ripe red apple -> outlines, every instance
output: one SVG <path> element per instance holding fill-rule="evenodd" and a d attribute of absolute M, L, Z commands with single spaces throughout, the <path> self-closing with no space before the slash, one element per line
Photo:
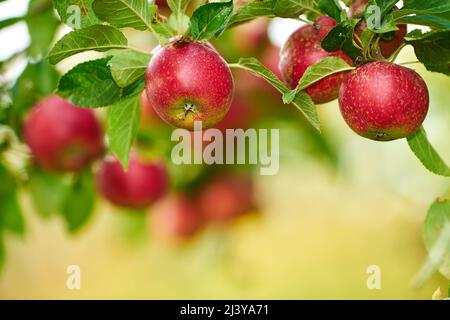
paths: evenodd
<path fill-rule="evenodd" d="M 383 57 L 388 58 L 399 48 L 404 41 L 404 38 L 407 32 L 407 26 L 403 24 L 398 26 L 399 30 L 398 30 L 391 34 L 383 35 L 379 43 L 380 52 Z M 366 6 L 367 6 L 368 0 L 355 0 L 349 7 L 349 18 L 358 18 L 363 17 Z M 367 27 L 366 19 L 362 19 L 355 29 L 356 35 L 361 36 L 363 32 Z M 399 10 L 395 5 L 392 10 Z"/>
<path fill-rule="evenodd" d="M 322 16 L 316 19 L 314 25 L 306 25 L 301 27 L 290 36 L 281 51 L 280 63 L 279 67 L 282 74 L 289 87 L 294 89 L 308 67 L 328 57 L 335 56 L 341 58 L 352 65 L 352 61 L 343 51 L 331 52 L 324 51 L 321 46 L 321 42 L 331 29 L 336 25 L 336 21 L 326 16 Z M 341 72 L 329 76 L 308 87 L 306 91 L 315 103 L 325 103 L 333 100 L 337 98 L 340 86 L 346 73 Z"/>
<path fill-rule="evenodd" d="M 176 127 L 194 130 L 194 121 L 202 121 L 203 128 L 207 128 L 216 124 L 225 116 L 229 109 L 233 98 L 234 86 L 233 79 L 228 65 L 218 53 L 208 44 L 201 43 L 184 40 L 176 40 L 166 46 L 158 49 L 150 61 L 146 74 L 146 91 L 149 102 L 160 117 L 168 123 Z"/>
<path fill-rule="evenodd" d="M 228 176 L 221 176 L 208 183 L 200 192 L 197 199 L 197 204 L 202 215 L 206 219 L 210 221 L 223 222 L 229 221 L 246 213 L 254 207 L 253 186 L 251 179 L 247 176 L 233 175 Z"/>
<path fill-rule="evenodd" d="M 197 209 L 191 200 L 186 196 L 178 194 L 174 194 L 166 197 L 154 205 L 151 210 L 152 215 L 151 224 L 150 226 L 153 234 L 155 234 L 157 238 L 167 241 L 177 241 L 189 238 L 195 234 L 200 228 L 202 224 L 202 219 Z"/>
<path fill-rule="evenodd" d="M 426 116 L 429 104 L 429 96 L 427 87 L 423 79 L 414 71 L 408 68 L 384 61 L 379 61 L 366 64 L 348 74 L 343 83 L 339 95 L 339 103 L 341 112 L 348 125 L 357 133 L 362 136 L 373 140 L 386 141 L 402 138 L 411 135 L 420 127 Z"/>
<path fill-rule="evenodd" d="M 127 172 L 124 170 L 119 162 L 113 158 L 107 158 L 102 164 L 96 176 L 96 181 L 98 190 L 107 200 L 116 205 L 127 208 L 136 209 L 141 209 L 146 207 L 153 203 L 164 195 L 168 187 L 168 174 L 165 166 L 159 162 L 151 162 L 140 160 L 136 155 L 132 155 L 130 159 Z"/>
<path fill-rule="evenodd" d="M 26 142 L 30 148 L 36 162 L 41 167 L 48 170 L 60 172 L 65 171 L 79 171 L 86 167 L 103 153 L 103 137 L 101 127 L 92 110 L 79 108 L 58 96 L 54 95 L 46 98 L 39 102 L 32 110 L 25 121 L 24 128 L 24 137 Z"/>

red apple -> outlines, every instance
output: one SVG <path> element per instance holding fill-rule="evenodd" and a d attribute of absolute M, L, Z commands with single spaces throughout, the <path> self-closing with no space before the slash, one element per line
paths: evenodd
<path fill-rule="evenodd" d="M 324 51 L 321 46 L 321 41 L 336 24 L 335 20 L 327 16 L 323 16 L 316 19 L 314 25 L 306 25 L 301 27 L 290 36 L 281 51 L 281 55 L 279 68 L 285 80 L 290 88 L 294 89 L 305 72 L 308 67 L 328 57 L 335 56 L 341 58 L 352 65 L 352 61 L 343 51 L 331 52 Z M 336 99 L 338 95 L 340 86 L 346 73 L 340 72 L 329 76 L 317 82 L 306 89 L 307 92 L 315 103 L 325 103 Z"/>
<path fill-rule="evenodd" d="M 100 193 L 108 200 L 112 203 L 119 206 L 132 209 L 139 209 L 146 208 L 164 195 L 168 188 L 168 174 L 165 166 L 159 162 L 152 162 L 140 160 L 136 155 L 132 155 L 130 159 L 127 171 L 125 171 L 117 160 L 111 157 L 106 159 L 102 164 L 96 176 L 97 187 Z"/>
<path fill-rule="evenodd" d="M 366 64 L 348 74 L 342 85 L 339 95 L 339 103 L 341 112 L 346 122 L 355 132 L 364 137 L 375 140 L 384 141 L 392 140 L 406 137 L 414 133 L 422 124 L 426 116 L 429 105 L 429 96 L 427 87 L 423 79 L 414 71 L 408 68 L 384 61 L 379 61 Z"/>
<path fill-rule="evenodd" d="M 30 148 L 36 162 L 42 168 L 52 171 L 80 171 L 86 167 L 103 153 L 103 141 L 102 130 L 92 110 L 79 108 L 58 96 L 54 95 L 46 98 L 39 102 L 32 110 L 25 121 L 24 128 L 24 137 L 26 142 Z"/>
<path fill-rule="evenodd" d="M 159 239 L 167 241 L 177 241 L 189 238 L 195 234 L 200 228 L 202 224 L 201 216 L 200 215 L 193 203 L 187 196 L 176 194 L 167 197 L 156 203 L 152 208 L 151 231 Z"/>
<path fill-rule="evenodd" d="M 229 109 L 233 98 L 234 86 L 232 75 L 227 64 L 219 54 L 208 44 L 201 43 L 184 40 L 177 40 L 157 50 L 149 63 L 146 74 L 146 91 L 149 102 L 160 117 L 168 123 L 176 127 L 194 130 L 194 121 L 202 121 L 203 128 L 207 128 L 216 124 L 225 116 Z"/>
<path fill-rule="evenodd" d="M 197 199 L 197 204 L 202 215 L 206 219 L 210 221 L 223 222 L 229 221 L 246 213 L 254 207 L 253 189 L 253 185 L 250 177 L 237 175 L 232 175 L 230 176 L 221 176 L 208 183 L 200 192 Z"/>
<path fill-rule="evenodd" d="M 390 38 L 387 34 L 383 35 L 379 43 L 380 52 L 383 57 L 388 58 L 399 48 L 404 41 L 404 38 L 407 33 L 407 26 L 403 24 L 398 26 L 399 30 L 395 31 Z M 356 0 L 352 2 L 349 8 L 349 18 L 358 18 L 363 17 L 364 13 L 368 0 Z M 363 32 L 367 27 L 366 19 L 362 19 L 355 29 L 357 35 L 361 36 Z M 392 10 L 399 10 L 395 5 Z"/>

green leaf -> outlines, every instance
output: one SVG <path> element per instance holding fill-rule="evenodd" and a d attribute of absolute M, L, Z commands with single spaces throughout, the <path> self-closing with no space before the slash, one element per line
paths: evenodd
<path fill-rule="evenodd" d="M 95 191 L 93 177 L 91 172 L 86 171 L 76 176 L 65 197 L 61 212 L 65 220 L 68 231 L 72 233 L 76 232 L 86 223 L 91 216 L 93 212 L 95 201 Z"/>
<path fill-rule="evenodd" d="M 113 49 L 127 49 L 127 39 L 120 31 L 113 27 L 104 25 L 93 25 L 79 30 L 75 30 L 62 37 L 54 46 L 48 55 L 48 58 L 51 64 L 55 64 L 66 58 L 79 53 L 94 50 L 92 51 L 104 52 Z"/>
<path fill-rule="evenodd" d="M 277 0 L 274 9 L 274 14 L 279 17 L 288 18 L 296 18 L 302 14 L 308 14 L 309 12 L 313 12 L 320 16 L 322 14 L 319 10 L 315 1 L 313 0 Z"/>
<path fill-rule="evenodd" d="M 150 58 L 150 55 L 134 51 L 124 51 L 112 57 L 108 64 L 111 69 L 111 73 L 114 80 L 120 87 L 124 88 L 130 85 L 139 79 L 144 77 Z"/>
<path fill-rule="evenodd" d="M 398 19 L 399 18 L 407 15 L 414 14 L 429 14 L 442 13 L 450 11 L 450 2 L 445 0 L 410 0 L 405 3 L 403 7 L 399 10 L 393 12 L 394 18 Z"/>
<path fill-rule="evenodd" d="M 427 26 L 434 29 L 450 29 L 450 11 L 441 14 L 425 15 L 415 15 L 407 16 L 399 18 L 396 22 L 398 23 L 413 24 Z"/>
<path fill-rule="evenodd" d="M 183 34 L 187 30 L 189 23 L 189 17 L 185 13 L 187 7 L 190 1 L 191 0 L 167 0 L 167 3 L 172 12 L 170 16 L 169 21 L 172 27 L 177 30 L 179 34 Z"/>
<path fill-rule="evenodd" d="M 93 0 L 53 0 L 54 6 L 60 17 L 61 21 L 73 29 L 78 29 L 102 23 L 95 14 L 92 7 Z"/>
<path fill-rule="evenodd" d="M 357 57 L 362 55 L 361 51 L 353 44 L 353 36 L 354 30 L 360 19 L 349 19 L 343 21 L 330 31 L 327 35 L 323 40 L 321 44 L 323 49 L 329 52 L 333 52 L 341 50 L 354 59 Z"/>
<path fill-rule="evenodd" d="M 14 17 L 10 18 L 0 21 L 0 30 L 15 24 L 23 20 L 25 18 L 23 17 Z"/>
<path fill-rule="evenodd" d="M 240 68 L 249 71 L 255 75 L 262 78 L 276 88 L 280 93 L 284 94 L 290 91 L 288 87 L 279 80 L 278 77 L 263 65 L 255 58 L 241 58 L 238 63 L 234 64 L 230 64 L 230 67 Z M 316 130 L 320 131 L 320 126 L 316 109 L 314 104 L 311 99 L 307 94 L 303 92 L 299 92 L 295 97 L 292 103 L 298 108 L 310 123 Z"/>
<path fill-rule="evenodd" d="M 21 209 L 18 202 L 17 195 L 17 187 L 16 182 L 14 177 L 4 166 L 0 165 L 0 180 L 2 185 L 0 189 L 0 229 L 6 229 L 18 234 L 23 235 L 25 230 L 25 225 Z"/>
<path fill-rule="evenodd" d="M 368 29 L 376 33 L 382 34 L 385 33 L 396 31 L 399 29 L 394 21 L 392 14 L 387 14 L 382 21 L 381 25 L 379 27 L 375 26 L 370 26 L 368 23 Z"/>
<path fill-rule="evenodd" d="M 34 207 L 42 217 L 46 218 L 55 213 L 59 212 L 62 206 L 67 190 L 67 186 L 63 177 L 60 175 L 43 171 L 37 168 L 34 168 L 29 174 L 30 176 L 28 184 L 28 188 Z"/>
<path fill-rule="evenodd" d="M 423 238 L 425 245 L 429 253 L 429 257 L 433 263 L 435 267 L 439 267 L 440 272 L 450 280 L 450 200 L 441 198 L 436 200 L 429 209 L 424 223 Z"/>
<path fill-rule="evenodd" d="M 262 1 L 257 1 L 251 2 L 243 6 L 236 11 L 232 16 L 229 22 L 229 27 L 251 20 L 257 17 L 267 16 L 268 17 L 275 17 L 274 8 L 278 0 L 264 0 Z"/>
<path fill-rule="evenodd" d="M 58 86 L 58 94 L 67 99 L 76 105 L 81 107 L 90 108 L 102 107 L 110 105 L 119 99 L 122 93 L 121 89 L 114 80 L 108 65 L 110 63 L 111 57 L 98 59 L 85 62 L 76 66 L 61 77 Z"/>
<path fill-rule="evenodd" d="M 153 30 L 153 33 L 159 38 L 160 42 L 164 44 L 170 42 L 171 38 L 177 35 L 177 31 L 173 29 L 169 23 L 170 22 L 162 22 L 162 21 L 158 19 L 154 19 L 151 25 Z M 188 21 L 187 24 L 189 23 Z"/>
<path fill-rule="evenodd" d="M 341 22 L 342 13 L 345 12 L 340 6 L 338 1 L 334 0 L 318 0 L 318 8 L 338 22 L 338 23 Z"/>
<path fill-rule="evenodd" d="M 144 30 L 152 30 L 151 23 L 156 11 L 156 6 L 150 5 L 147 0 L 94 0 L 92 6 L 97 17 L 119 28 L 124 28 L 128 27 L 143 31 Z"/>
<path fill-rule="evenodd" d="M 109 148 L 116 156 L 124 168 L 128 168 L 129 153 L 136 136 L 141 113 L 141 102 L 140 95 L 122 100 L 119 101 L 113 105 L 108 109 L 108 126 L 107 133 L 109 140 Z"/>
<path fill-rule="evenodd" d="M 450 169 L 435 150 L 428 140 L 425 130 L 421 127 L 418 131 L 407 139 L 409 145 L 411 149 L 416 156 L 427 169 L 433 173 L 444 176 L 450 176 Z"/>
<path fill-rule="evenodd" d="M 28 49 L 29 54 L 33 57 L 38 58 L 43 55 L 44 56 L 48 53 L 48 49 L 55 36 L 56 30 L 60 23 L 57 19 L 53 11 L 53 6 L 49 5 L 49 1 L 45 0 L 31 0 L 29 4 L 29 12 L 35 12 L 36 10 L 40 10 L 39 14 L 35 14 L 27 16 L 25 21 L 26 21 L 31 40 L 30 46 Z"/>
<path fill-rule="evenodd" d="M 405 37 L 405 43 L 410 44 L 414 47 L 415 54 L 419 61 L 423 63 L 428 70 L 443 73 L 449 75 L 450 73 L 450 30 L 431 31 L 424 34 L 419 30 L 414 30 Z"/>
<path fill-rule="evenodd" d="M 202 40 L 207 40 L 214 36 L 219 36 L 225 29 L 233 13 L 233 0 L 228 2 L 218 2 L 205 4 L 197 9 L 193 14 L 190 21 L 190 27 L 188 34 L 194 39 L 199 41 Z"/>
<path fill-rule="evenodd" d="M 22 236 L 25 232 L 25 224 L 22 211 L 18 201 L 17 194 L 16 190 L 13 189 L 2 197 L 0 197 L 1 200 L 0 205 L 0 218 L 1 220 L 0 225 L 3 225 L 3 228 L 11 231 Z"/>
<path fill-rule="evenodd" d="M 295 98 L 296 94 L 324 78 L 332 74 L 354 69 L 354 68 L 347 64 L 345 61 L 338 57 L 328 57 L 315 64 L 308 67 L 299 82 L 296 88 L 287 92 L 287 93 L 283 95 L 283 103 L 291 103 Z"/>

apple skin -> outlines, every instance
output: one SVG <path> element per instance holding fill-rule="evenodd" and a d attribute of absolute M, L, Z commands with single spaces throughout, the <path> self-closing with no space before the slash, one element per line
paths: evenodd
<path fill-rule="evenodd" d="M 335 20 L 326 16 L 321 16 L 315 20 L 314 26 L 310 25 L 306 25 L 301 27 L 290 36 L 281 50 L 279 68 L 284 79 L 291 89 L 294 89 L 308 67 L 328 57 L 340 57 L 348 63 L 352 65 L 352 61 L 343 51 L 331 52 L 324 51 L 321 46 L 321 41 L 336 24 Z M 345 76 L 345 72 L 340 72 L 329 76 L 308 87 L 306 91 L 311 97 L 314 102 L 318 104 L 329 102 L 337 98 L 340 86 Z"/>
<path fill-rule="evenodd" d="M 422 124 L 427 114 L 429 105 L 429 95 L 427 87 L 423 79 L 414 70 L 388 62 L 380 61 L 366 64 L 348 74 L 341 87 L 339 97 L 340 110 L 346 122 L 357 134 L 370 139 L 380 141 L 388 141 L 406 137 L 414 133 Z"/>
<path fill-rule="evenodd" d="M 166 192 L 168 188 L 168 174 L 165 166 L 159 162 L 145 162 L 139 159 L 136 155 L 132 155 L 129 162 L 128 170 L 125 172 L 118 160 L 112 157 L 105 159 L 96 175 L 96 180 L 97 188 L 104 197 L 112 203 L 118 206 L 131 209 L 142 209 L 147 207 L 162 197 Z"/>
<path fill-rule="evenodd" d="M 195 205 L 189 197 L 181 194 L 171 194 L 156 203 L 151 209 L 151 222 L 150 227 L 153 235 L 154 233 L 157 238 L 164 241 L 177 243 L 177 242 L 188 239 L 197 233 L 202 225 L 202 219 Z"/>
<path fill-rule="evenodd" d="M 407 26 L 403 24 L 398 25 L 399 30 L 395 31 L 392 38 L 388 40 L 382 38 L 379 43 L 380 52 L 383 57 L 388 58 L 399 48 L 404 41 L 404 38 L 407 33 Z M 349 7 L 349 12 L 348 14 L 350 18 L 359 18 L 363 16 L 368 0 L 355 0 Z M 363 32 L 367 26 L 365 19 L 364 19 L 356 26 L 355 31 L 358 36 L 361 36 Z M 399 10 L 395 5 L 392 10 Z"/>
<path fill-rule="evenodd" d="M 92 110 L 77 107 L 56 95 L 52 95 L 44 99 L 36 104 L 29 114 L 24 124 L 24 138 L 30 149 L 38 166 L 49 171 L 60 172 L 78 172 L 90 165 L 90 163 L 102 155 L 104 150 L 102 129 Z"/>
<path fill-rule="evenodd" d="M 210 128 L 224 118 L 229 109 L 232 102 L 234 90 L 234 84 L 231 72 L 227 64 L 219 54 L 209 44 L 205 44 L 183 40 L 176 40 L 164 47 L 157 49 L 149 64 L 146 74 L 146 91 L 149 103 L 163 120 L 176 127 L 194 130 L 194 121 L 202 121 L 203 128 Z M 190 110 L 185 109 L 191 106 Z"/>
<path fill-rule="evenodd" d="M 254 208 L 253 187 L 252 180 L 247 176 L 242 176 L 237 174 L 235 175 L 227 175 L 216 177 L 201 190 L 197 198 L 197 205 L 202 215 L 207 221 L 220 223 L 232 220 L 246 213 Z"/>

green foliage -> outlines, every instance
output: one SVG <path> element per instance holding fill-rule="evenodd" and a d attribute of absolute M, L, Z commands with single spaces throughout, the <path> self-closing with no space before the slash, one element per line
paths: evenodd
<path fill-rule="evenodd" d="M 29 55 L 36 58 L 47 54 L 49 46 L 53 40 L 56 30 L 59 25 L 59 22 L 54 15 L 53 8 L 48 0 L 31 0 L 29 4 L 29 11 L 32 12 L 39 10 L 40 14 L 28 15 L 25 20 L 27 24 L 31 40 L 31 43 L 28 49 Z"/>
<path fill-rule="evenodd" d="M 83 28 L 102 23 L 96 16 L 92 7 L 93 0 L 53 0 L 53 4 L 60 17 L 61 21 L 70 27 L 74 29 L 79 28 Z"/>
<path fill-rule="evenodd" d="M 48 218 L 53 214 L 58 213 L 64 201 L 65 196 L 67 192 L 67 185 L 65 177 L 54 173 L 46 172 L 37 168 L 33 168 L 29 174 L 30 177 L 27 190 L 29 191 L 34 207 L 39 215 L 44 218 Z"/>
<path fill-rule="evenodd" d="M 405 3 L 403 7 L 399 10 L 393 12 L 394 17 L 397 19 L 404 16 L 412 14 L 421 14 L 432 15 L 450 11 L 450 1 L 434 0 L 410 0 Z"/>
<path fill-rule="evenodd" d="M 85 171 L 74 177 L 74 178 L 66 193 L 62 206 L 61 213 L 66 223 L 67 228 L 69 232 L 74 233 L 78 231 L 81 227 L 85 225 L 88 220 L 91 216 L 93 212 L 95 201 L 95 191 L 93 177 L 92 173 L 89 171 Z"/>
<path fill-rule="evenodd" d="M 118 28 L 124 28 L 128 27 L 143 31 L 144 30 L 152 30 L 151 23 L 156 12 L 156 6 L 151 5 L 145 0 L 94 0 L 92 6 L 97 17 L 103 21 L 107 22 Z"/>
<path fill-rule="evenodd" d="M 191 0 L 168 0 L 167 3 L 172 12 L 169 19 L 169 23 L 173 29 L 177 30 L 179 34 L 183 34 L 187 29 L 189 25 L 189 17 L 185 13 L 187 7 L 190 1 Z"/>
<path fill-rule="evenodd" d="M 307 68 L 295 89 L 289 91 L 283 95 L 283 103 L 292 103 L 298 93 L 315 83 L 328 76 L 337 73 L 354 69 L 354 67 L 349 66 L 345 61 L 338 57 L 327 57 L 319 62 Z"/>
<path fill-rule="evenodd" d="M 121 100 L 110 107 L 108 111 L 108 130 L 107 132 L 109 140 L 109 148 L 116 156 L 124 168 L 128 168 L 129 153 L 132 145 L 136 137 L 141 113 L 141 102 L 140 95 Z"/>
<path fill-rule="evenodd" d="M 123 51 L 112 57 L 108 64 L 111 69 L 111 73 L 114 80 L 120 87 L 124 88 L 132 84 L 139 79 L 143 79 L 147 67 L 150 59 L 150 55 L 148 54 L 127 50 L 128 51 Z"/>
<path fill-rule="evenodd" d="M 94 50 L 92 51 L 104 52 L 113 49 L 126 49 L 128 41 L 126 37 L 117 29 L 111 26 L 103 25 L 93 25 L 79 30 L 75 30 L 67 34 L 58 41 L 51 50 L 48 55 L 49 63 L 55 64 L 66 58 L 79 53 Z"/>
<path fill-rule="evenodd" d="M 121 96 L 123 92 L 114 80 L 108 65 L 112 57 L 105 58 L 89 61 L 79 64 L 62 76 L 58 85 L 58 94 L 75 104 L 81 107 L 92 108 L 108 106 L 118 100 Z"/>
<path fill-rule="evenodd" d="M 334 0 L 319 0 L 318 2 L 318 6 L 321 11 L 325 13 L 329 16 L 331 17 L 339 23 L 340 22 L 347 17 L 346 13 L 345 12 L 340 5 L 338 1 Z"/>
<path fill-rule="evenodd" d="M 290 18 L 295 18 L 302 14 L 307 14 L 311 12 L 315 13 L 318 15 L 322 14 L 319 10 L 317 6 L 316 1 L 312 0 L 277 0 L 274 7 L 274 14 L 279 17 Z"/>
<path fill-rule="evenodd" d="M 241 68 L 247 70 L 251 72 L 255 75 L 262 78 L 268 82 L 282 94 L 286 94 L 290 89 L 278 79 L 276 75 L 269 70 L 256 59 L 254 58 L 241 58 L 237 64 L 230 64 L 231 67 Z M 292 102 L 302 113 L 314 128 L 320 131 L 320 126 L 316 109 L 314 104 L 309 96 L 305 92 L 300 91 Z"/>
<path fill-rule="evenodd" d="M 278 0 L 264 0 L 262 1 L 257 1 L 251 2 L 240 8 L 233 14 L 229 22 L 229 27 L 251 20 L 257 17 L 267 16 L 268 17 L 275 17 L 274 8 Z"/>
<path fill-rule="evenodd" d="M 353 40 L 353 36 L 354 30 L 360 19 L 349 19 L 343 21 L 333 28 L 323 40 L 321 44 L 323 49 L 329 52 L 333 52 L 337 51 L 342 50 L 353 59 L 357 57 L 362 55 L 361 51 L 354 45 Z"/>
<path fill-rule="evenodd" d="M 450 176 L 450 169 L 435 150 L 428 140 L 425 130 L 421 127 L 418 131 L 407 139 L 410 147 L 413 152 L 426 168 L 433 173 L 444 176 Z"/>
<path fill-rule="evenodd" d="M 219 36 L 225 29 L 232 16 L 233 10 L 233 1 L 226 2 L 208 3 L 198 8 L 193 14 L 190 21 L 190 27 L 187 35 L 191 37 L 195 40 L 207 40 L 214 36 Z"/>
<path fill-rule="evenodd" d="M 423 236 L 424 243 L 429 253 L 429 257 L 435 266 L 439 268 L 440 272 L 450 280 L 450 202 L 448 199 L 440 198 L 435 201 L 429 209 L 424 223 Z"/>
<path fill-rule="evenodd" d="M 25 230 L 25 224 L 23 218 L 22 212 L 18 202 L 17 193 L 17 187 L 16 183 L 15 178 L 5 167 L 0 164 L 0 179 L 1 183 L 0 190 L 0 234 L 2 230 L 8 230 L 18 234 L 23 234 Z"/>
<path fill-rule="evenodd" d="M 450 30 L 441 30 L 428 32 L 424 34 L 419 30 L 414 30 L 405 37 L 405 42 L 413 46 L 417 57 L 425 66 L 428 70 L 445 74 L 450 76 Z"/>

